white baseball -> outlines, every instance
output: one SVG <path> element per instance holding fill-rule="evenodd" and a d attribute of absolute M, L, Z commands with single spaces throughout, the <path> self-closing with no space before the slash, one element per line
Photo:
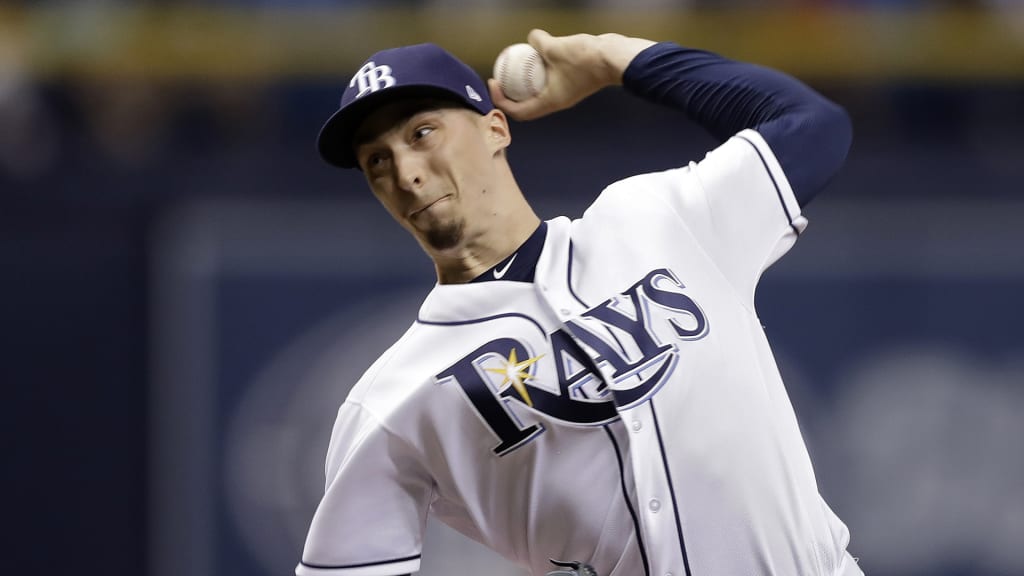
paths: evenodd
<path fill-rule="evenodd" d="M 504 48 L 495 61 L 493 75 L 498 82 L 505 96 L 514 101 L 522 101 L 538 95 L 544 88 L 546 81 L 546 72 L 543 61 L 540 55 L 531 45 L 524 43 L 517 43 Z"/>

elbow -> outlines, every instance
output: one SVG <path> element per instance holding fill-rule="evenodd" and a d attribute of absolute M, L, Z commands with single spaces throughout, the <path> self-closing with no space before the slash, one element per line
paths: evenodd
<path fill-rule="evenodd" d="M 853 135 L 852 119 L 843 107 L 826 100 L 819 113 L 819 118 L 812 123 L 812 135 L 808 142 L 810 149 L 815 151 L 815 164 L 805 193 L 800 195 L 801 204 L 805 205 L 829 184 L 845 163 L 852 143 Z"/>
<path fill-rule="evenodd" d="M 805 206 L 825 188 L 839 171 L 845 162 L 852 143 L 853 131 L 851 118 L 844 108 L 830 101 L 824 99 L 813 115 L 813 119 L 805 123 L 806 134 L 803 144 L 804 149 L 801 154 L 801 168 L 795 172 L 801 173 L 800 181 L 794 184 L 794 191 L 801 206 Z"/>
<path fill-rule="evenodd" d="M 851 145 L 853 132 L 851 118 L 842 107 L 821 97 L 811 106 L 806 106 L 799 112 L 784 116 L 764 128 L 762 134 L 775 152 L 782 168 L 789 178 L 790 184 L 799 204 L 805 206 L 824 189 L 844 164 Z"/>
<path fill-rule="evenodd" d="M 853 135 L 853 127 L 851 118 L 845 109 L 837 104 L 826 100 L 820 113 L 822 117 L 821 123 L 823 136 L 827 141 L 827 149 L 832 151 L 832 163 L 836 172 L 845 161 L 852 143 Z"/>

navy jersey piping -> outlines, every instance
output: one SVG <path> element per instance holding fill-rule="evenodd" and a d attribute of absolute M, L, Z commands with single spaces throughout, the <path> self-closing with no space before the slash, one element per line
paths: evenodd
<path fill-rule="evenodd" d="M 603 426 L 613 446 L 616 456 L 618 464 L 623 498 L 625 502 L 633 523 L 644 571 L 645 576 L 650 576 L 649 562 L 643 542 L 642 533 L 638 517 L 635 510 L 626 488 L 624 465 L 619 446 L 608 424 Z"/>
<path fill-rule="evenodd" d="M 788 222 L 793 231 L 799 236 L 801 231 L 794 225 L 793 219 L 786 204 L 779 186 L 761 151 L 754 142 L 743 136 L 737 134 L 737 137 L 751 145 L 759 157 L 766 171 L 769 176 L 777 194 L 778 199 L 782 207 Z"/>
<path fill-rule="evenodd" d="M 681 549 L 684 567 L 686 576 L 692 576 L 689 565 L 679 512 L 679 508 L 671 478 L 671 474 L 665 451 L 660 428 L 652 399 L 650 402 L 653 419 L 663 465 L 668 483 L 673 505 L 678 537 Z M 573 245 L 570 239 L 569 250 L 569 258 L 567 284 L 570 292 L 581 305 L 588 309 L 587 304 L 576 294 L 572 287 L 572 267 Z M 645 571 L 647 570 L 646 557 L 641 543 L 641 553 L 645 560 Z M 621 342 L 615 337 L 616 343 L 622 348 Z M 633 515 L 633 510 L 630 503 L 630 511 Z M 641 542 L 638 531 L 638 543 Z M 781 192 L 778 193 L 781 200 Z M 790 215 L 786 210 L 787 217 Z M 617 444 L 616 451 L 618 457 Z M 776 186 L 777 193 L 779 188 Z"/>
<path fill-rule="evenodd" d="M 688 561 L 688 557 L 681 522 L 679 508 L 675 492 L 670 470 L 665 451 L 659 422 L 657 416 L 655 405 L 652 398 L 650 402 L 651 412 L 657 438 L 668 485 L 671 499 L 673 504 L 673 509 L 685 572 L 686 576 L 692 576 Z"/>
<path fill-rule="evenodd" d="M 604 427 L 613 445 L 618 463 L 623 497 L 632 519 L 637 537 L 637 543 L 643 564 L 645 576 L 650 576 L 650 571 L 646 548 L 643 542 L 642 533 L 638 517 L 626 489 L 622 457 L 619 447 L 608 425 L 605 423 Z M 573 243 L 570 238 L 566 281 L 569 292 L 579 304 L 585 308 L 590 308 L 576 293 L 572 286 Z M 588 368 L 596 375 L 600 377 L 600 371 L 587 353 L 583 355 L 588 361 Z"/>
<path fill-rule="evenodd" d="M 525 319 L 532 323 L 545 337 L 547 334 L 539 323 L 534 319 L 524 314 L 518 313 L 504 313 L 470 320 L 456 321 L 432 321 L 420 319 L 418 316 L 415 322 L 426 325 L 447 326 L 454 326 L 474 324 L 507 317 L 517 317 Z"/>
<path fill-rule="evenodd" d="M 588 308 L 588 306 L 576 293 L 572 285 L 572 271 L 573 265 L 574 245 L 572 239 L 569 240 L 568 255 L 568 261 L 566 282 L 569 292 L 577 302 L 581 304 L 584 308 Z"/>
<path fill-rule="evenodd" d="M 422 554 L 415 554 L 415 555 L 399 558 L 380 561 L 353 564 L 335 565 L 323 565 L 313 564 L 302 561 L 301 565 L 309 568 L 330 570 L 349 569 L 377 566 L 402 562 L 420 559 Z"/>

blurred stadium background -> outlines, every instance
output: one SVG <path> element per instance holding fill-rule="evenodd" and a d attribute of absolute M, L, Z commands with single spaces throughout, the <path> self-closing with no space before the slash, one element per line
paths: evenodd
<path fill-rule="evenodd" d="M 808 211 L 812 226 L 796 249 L 765 277 L 757 300 L 817 465 L 822 491 L 853 530 L 851 549 L 871 576 L 987 576 L 1024 574 L 1024 225 L 1024 6 L 1016 1 L 802 0 L 346 1 L 342 0 L 48 1 L 0 2 L 0 321 L 4 327 L 0 378 L 6 398 L 5 467 L 7 543 L 0 572 L 172 576 L 266 576 L 290 574 L 323 484 L 323 459 L 334 411 L 356 377 L 405 328 L 433 281 L 426 258 L 369 196 L 359 176 L 321 165 L 312 141 L 355 67 L 374 50 L 402 43 L 438 41 L 486 74 L 498 50 L 538 26 L 559 33 L 615 31 L 688 44 L 792 72 L 845 106 L 854 118 L 855 141 L 847 167 Z M 609 90 L 553 118 L 513 126 L 512 161 L 525 191 L 544 216 L 577 215 L 602 186 L 617 178 L 698 159 L 712 142 L 683 117 Z M 423 574 L 519 574 L 454 533 L 431 525 Z"/>

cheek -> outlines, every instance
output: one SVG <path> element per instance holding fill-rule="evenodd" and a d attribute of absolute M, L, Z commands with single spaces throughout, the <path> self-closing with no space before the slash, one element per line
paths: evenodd
<path fill-rule="evenodd" d="M 491 185 L 495 175 L 493 161 L 483 142 L 479 142 L 460 151 L 460 157 L 464 160 L 460 164 L 460 174 L 462 182 L 465 188 L 479 193 Z"/>
<path fill-rule="evenodd" d="M 483 167 L 478 164 L 467 164 L 456 174 L 455 181 L 455 186 L 459 194 L 462 198 L 464 202 L 470 202 L 469 207 L 478 206 L 482 202 L 486 202 L 490 194 L 487 187 L 491 186 Z"/>
<path fill-rule="evenodd" d="M 371 186 L 371 190 L 379 202 L 394 219 L 400 222 L 404 219 L 400 216 L 405 213 L 404 211 L 394 198 L 394 196 L 378 187 Z"/>

